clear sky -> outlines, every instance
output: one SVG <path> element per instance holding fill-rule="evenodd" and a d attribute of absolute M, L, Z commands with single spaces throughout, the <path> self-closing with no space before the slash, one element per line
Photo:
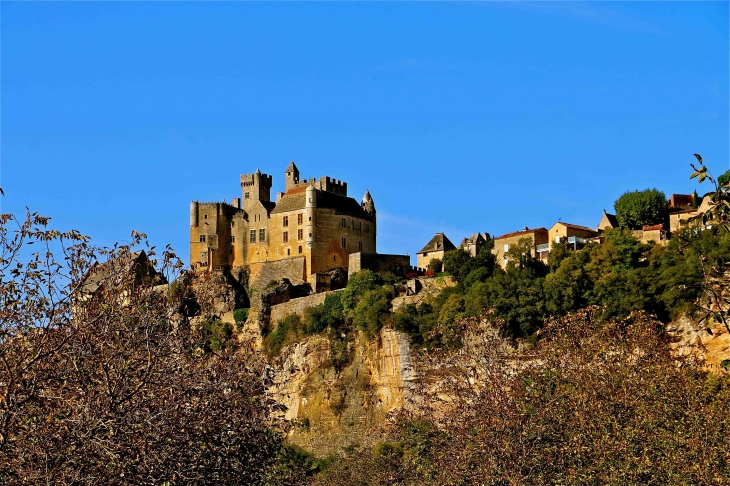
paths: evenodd
<path fill-rule="evenodd" d="M 127 240 L 131 229 L 145 232 L 158 247 L 170 243 L 188 261 L 189 200 L 214 201 L 240 197 L 239 174 L 259 169 L 274 176 L 274 191 L 283 190 L 283 171 L 292 159 L 306 178 L 328 175 L 348 182 L 350 195 L 359 200 L 369 188 L 378 209 L 378 251 L 414 254 L 439 230 L 455 243 L 477 231 L 501 234 L 526 227 L 549 227 L 558 220 L 595 227 L 604 208 L 610 211 L 616 198 L 627 190 L 655 187 L 666 192 L 691 192 L 696 186 L 687 179 L 693 152 L 701 153 L 713 172 L 723 173 L 729 166 L 728 2 L 446 3 L 218 3 L 1 2 L 1 121 L 3 212 L 22 212 L 26 206 L 50 217 L 59 229 L 77 228 L 101 245 Z"/>

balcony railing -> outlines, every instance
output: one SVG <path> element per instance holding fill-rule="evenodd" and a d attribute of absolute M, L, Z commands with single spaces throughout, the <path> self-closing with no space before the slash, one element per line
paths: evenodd
<path fill-rule="evenodd" d="M 537 245 L 537 251 L 538 253 L 545 252 L 549 251 L 549 247 L 550 247 L 549 243 L 543 243 L 545 244 L 541 244 Z"/>
<path fill-rule="evenodd" d="M 575 244 L 582 245 L 587 245 L 589 240 L 586 238 L 579 237 L 575 236 L 572 236 L 568 237 L 567 242 L 570 244 L 577 245 Z"/>

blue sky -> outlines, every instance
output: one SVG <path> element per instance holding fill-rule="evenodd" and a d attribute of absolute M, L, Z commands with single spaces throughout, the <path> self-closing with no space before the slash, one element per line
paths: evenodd
<path fill-rule="evenodd" d="M 443 231 L 455 242 L 479 230 L 497 234 L 564 221 L 595 227 L 602 213 L 624 191 L 654 187 L 667 192 L 690 192 L 696 187 L 688 178 L 692 154 L 698 151 L 716 174 L 729 168 L 728 2 L 444 3 L 217 3 L 0 2 L 1 9 L 1 178 L 3 212 L 21 212 L 26 206 L 52 218 L 58 229 L 76 228 L 103 245 L 127 240 L 132 229 L 147 233 L 154 245 L 171 244 L 187 262 L 189 200 L 214 201 L 240 196 L 239 174 L 259 169 L 274 176 L 274 190 L 283 190 L 283 170 L 294 159 L 305 178 L 328 175 L 348 182 L 350 195 L 359 200 L 369 188 L 378 209 L 379 252 L 415 254 L 436 231 Z"/>

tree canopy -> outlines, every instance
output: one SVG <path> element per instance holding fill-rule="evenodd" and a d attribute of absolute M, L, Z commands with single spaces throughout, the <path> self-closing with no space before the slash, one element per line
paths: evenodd
<path fill-rule="evenodd" d="M 615 201 L 614 206 L 616 217 L 620 226 L 632 229 L 640 229 L 644 225 L 664 224 L 667 214 L 667 200 L 664 193 L 656 189 L 646 189 L 642 191 L 629 191 L 623 194 Z"/>

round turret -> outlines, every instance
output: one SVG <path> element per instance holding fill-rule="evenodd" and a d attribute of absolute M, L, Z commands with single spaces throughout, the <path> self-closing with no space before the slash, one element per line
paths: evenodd
<path fill-rule="evenodd" d="M 315 215 L 317 192 L 314 186 L 307 186 L 305 206 L 306 210 L 305 216 L 306 218 L 306 234 L 305 240 L 308 248 L 312 248 L 316 245 L 315 226 Z"/>
<path fill-rule="evenodd" d="M 361 205 L 364 210 L 369 215 L 375 220 L 376 212 L 374 202 L 368 190 L 367 189 L 363 199 Z"/>

